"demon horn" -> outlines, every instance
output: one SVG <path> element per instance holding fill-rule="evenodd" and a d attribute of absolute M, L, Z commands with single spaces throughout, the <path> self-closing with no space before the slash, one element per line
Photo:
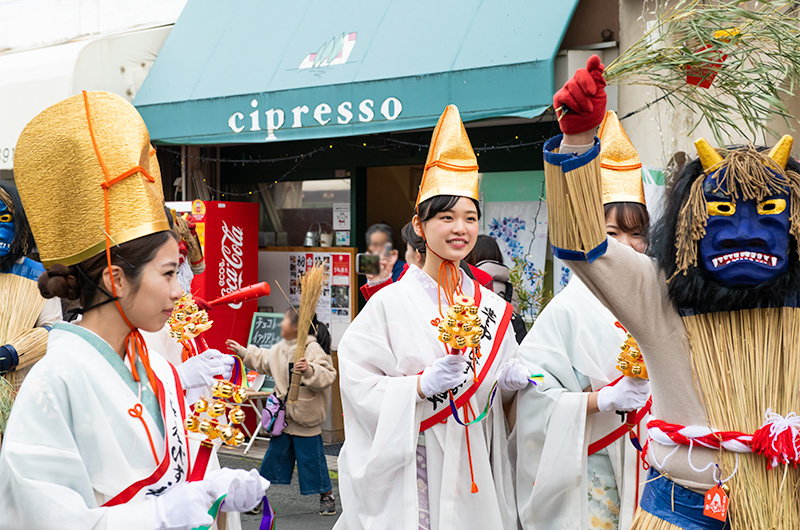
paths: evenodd
<path fill-rule="evenodd" d="M 788 161 L 793 144 L 793 137 L 789 135 L 784 135 L 774 147 L 770 151 L 768 155 L 781 169 L 785 169 L 786 165 Z"/>
<path fill-rule="evenodd" d="M 707 173 L 713 168 L 723 162 L 723 158 L 719 154 L 708 142 L 705 138 L 699 138 L 695 143 L 696 150 L 704 170 Z"/>

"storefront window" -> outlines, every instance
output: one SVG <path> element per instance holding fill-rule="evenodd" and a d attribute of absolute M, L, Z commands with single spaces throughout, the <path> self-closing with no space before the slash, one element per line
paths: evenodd
<path fill-rule="evenodd" d="M 303 246 L 307 231 L 311 231 L 322 235 L 322 243 L 325 243 L 327 233 L 335 245 L 334 221 L 333 217 L 334 205 L 350 204 L 350 189 L 351 183 L 349 178 L 342 179 L 314 180 L 275 183 L 270 189 L 269 197 L 262 202 L 272 203 L 263 205 L 261 226 L 262 236 L 261 246 Z"/>

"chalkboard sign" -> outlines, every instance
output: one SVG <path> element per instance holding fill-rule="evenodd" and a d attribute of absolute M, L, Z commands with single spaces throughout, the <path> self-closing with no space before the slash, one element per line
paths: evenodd
<path fill-rule="evenodd" d="M 248 341 L 248 345 L 254 345 L 260 348 L 268 349 L 278 343 L 281 339 L 280 334 L 280 324 L 284 317 L 284 313 L 275 313 L 255 312 L 253 316 L 250 333 Z M 274 387 L 274 378 L 266 376 L 260 389 L 262 391 L 272 391 Z"/>
<path fill-rule="evenodd" d="M 248 343 L 250 345 L 254 345 L 260 348 L 269 348 L 275 345 L 281 340 L 280 333 L 280 324 L 284 317 L 284 313 L 272 313 L 254 312 Z"/>

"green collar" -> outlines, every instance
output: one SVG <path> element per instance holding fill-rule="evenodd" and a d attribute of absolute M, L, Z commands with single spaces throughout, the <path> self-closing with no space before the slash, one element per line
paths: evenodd
<path fill-rule="evenodd" d="M 52 329 L 73 333 L 87 342 L 99 352 L 128 386 L 135 396 L 139 396 L 139 383 L 134 379 L 132 374 L 118 353 L 114 351 L 108 343 L 92 331 L 75 324 L 60 322 L 54 324 Z M 141 402 L 153 418 L 163 437 L 164 433 L 163 419 L 157 399 L 147 377 L 141 377 Z M 141 361 L 138 357 L 136 361 L 137 372 L 142 375 L 147 374 Z"/>

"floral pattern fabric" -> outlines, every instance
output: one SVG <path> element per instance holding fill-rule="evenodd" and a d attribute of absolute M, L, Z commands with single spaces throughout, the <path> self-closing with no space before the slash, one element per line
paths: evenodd
<path fill-rule="evenodd" d="M 589 456 L 588 463 L 588 471 L 589 529 L 612 530 L 618 530 L 620 507 L 621 502 L 612 467 L 608 456 L 600 454 Z"/>
<path fill-rule="evenodd" d="M 419 517 L 419 521 L 418 530 L 431 530 L 427 477 L 426 450 L 424 446 L 417 446 L 416 454 L 417 468 L 418 509 Z"/>

